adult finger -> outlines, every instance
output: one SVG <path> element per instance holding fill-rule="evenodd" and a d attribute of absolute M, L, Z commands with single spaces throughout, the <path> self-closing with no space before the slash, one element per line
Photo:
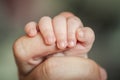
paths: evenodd
<path fill-rule="evenodd" d="M 40 80 L 38 79 L 43 80 L 101 80 L 100 70 L 98 65 L 93 61 L 89 59 L 86 59 L 78 57 L 51 57 L 41 64 L 35 69 L 30 73 L 28 77 L 25 77 L 26 79 L 24 80 L 28 80 L 27 78 L 28 78 L 31 80 Z M 30 79 L 29 77 L 30 77 L 32 78 Z"/>

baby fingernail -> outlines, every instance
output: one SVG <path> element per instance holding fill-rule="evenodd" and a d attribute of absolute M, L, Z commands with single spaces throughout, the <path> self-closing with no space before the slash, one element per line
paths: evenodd
<path fill-rule="evenodd" d="M 75 41 L 71 40 L 70 42 L 69 40 L 69 47 L 71 47 L 75 46 Z"/>
<path fill-rule="evenodd" d="M 66 47 L 67 43 L 67 41 L 62 41 L 58 43 L 58 48 L 63 49 Z"/>
<path fill-rule="evenodd" d="M 47 43 L 50 44 L 54 43 L 55 39 L 52 37 L 48 37 L 46 40 Z"/>

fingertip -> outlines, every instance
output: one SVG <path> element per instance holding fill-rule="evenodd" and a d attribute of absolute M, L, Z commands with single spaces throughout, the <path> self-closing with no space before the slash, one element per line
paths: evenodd
<path fill-rule="evenodd" d="M 45 38 L 45 40 L 46 44 L 51 45 L 55 43 L 56 39 L 55 37 L 49 36 Z"/>
<path fill-rule="evenodd" d="M 30 30 L 29 34 L 27 34 L 31 37 L 34 37 L 37 33 L 37 31 L 35 30 Z"/>
<path fill-rule="evenodd" d="M 57 43 L 57 47 L 60 49 L 65 49 L 67 46 L 67 41 L 58 41 Z"/>
<path fill-rule="evenodd" d="M 68 47 L 70 47 L 70 48 L 75 46 L 76 44 L 76 40 L 69 40 L 68 43 Z"/>
<path fill-rule="evenodd" d="M 25 31 L 28 36 L 33 37 L 37 34 L 37 28 L 36 30 L 37 25 L 36 22 L 30 21 L 32 22 L 27 23 L 25 27 Z"/>
<path fill-rule="evenodd" d="M 86 35 L 89 35 L 85 37 L 88 38 L 88 41 L 89 39 L 91 43 L 93 43 L 95 39 L 95 34 L 92 28 L 88 27 L 87 28 L 86 26 L 84 31 L 86 32 Z"/>
<path fill-rule="evenodd" d="M 93 30 L 92 29 L 88 27 L 83 27 L 85 28 L 79 28 L 77 31 L 77 37 L 78 41 L 83 42 L 85 42 L 85 44 L 92 44 L 93 43 L 95 39 L 95 35 Z"/>

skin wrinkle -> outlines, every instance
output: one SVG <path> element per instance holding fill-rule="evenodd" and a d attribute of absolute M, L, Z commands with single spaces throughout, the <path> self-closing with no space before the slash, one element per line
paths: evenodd
<path fill-rule="evenodd" d="M 25 75 L 27 73 L 28 73 L 24 67 L 24 69 L 20 67 L 24 65 L 25 67 L 24 63 L 21 64 L 20 62 L 21 60 L 26 61 L 25 59 L 27 58 L 23 58 L 26 56 L 23 57 L 23 56 L 24 53 L 25 54 L 25 50 L 23 49 L 25 49 L 23 45 L 23 40 L 20 41 L 19 41 L 13 45 L 15 46 L 19 44 L 19 48 L 17 49 L 20 49 L 20 53 L 23 53 L 23 54 L 22 54 L 22 58 L 21 58 L 16 59 L 16 63 L 17 61 L 18 65 L 19 74 L 21 77 L 19 78 L 22 78 L 24 74 Z M 14 55 L 16 56 L 16 58 L 19 56 L 20 57 L 19 55 Z M 16 51 L 16 49 L 13 50 Z M 19 59 L 19 60 L 18 61 L 18 59 Z M 26 64 L 26 63 L 25 62 L 25 64 Z M 22 70 L 21 71 L 21 69 L 22 69 Z"/>
<path fill-rule="evenodd" d="M 20 49 L 20 52 L 19 53 L 23 53 L 21 57 L 19 55 L 14 54 L 16 56 L 16 58 L 18 58 L 18 59 L 16 59 L 16 62 L 17 62 L 18 68 L 20 72 L 20 74 L 23 74 L 24 75 L 23 73 L 27 73 L 26 69 L 21 68 L 21 66 L 23 66 L 24 65 L 25 66 L 24 64 L 27 64 L 27 63 L 23 63 L 22 64 L 20 63 L 22 59 L 23 62 L 26 62 L 27 59 L 26 56 L 24 56 L 24 55 L 26 51 L 25 51 L 25 47 L 23 46 L 24 43 L 23 43 L 23 40 L 20 39 L 20 40 L 18 40 L 18 42 L 16 41 L 16 43 L 14 43 L 14 47 L 16 47 L 16 49 L 13 50 L 16 52 L 17 50 Z M 17 46 L 18 44 L 19 46 Z M 21 41 L 20 40 L 21 40 Z M 22 69 L 22 70 L 21 69 Z"/>
<path fill-rule="evenodd" d="M 25 33 L 29 36 L 25 36 L 21 38 L 20 37 L 20 42 L 22 39 L 23 43 L 22 45 L 25 47 L 25 51 L 28 52 L 24 54 L 24 53 L 20 54 L 18 49 L 18 51 L 16 50 L 15 54 L 18 56 L 17 61 L 19 57 L 21 59 L 26 57 L 26 58 L 27 60 L 22 59 L 18 64 L 20 63 L 22 65 L 18 65 L 21 71 L 25 72 L 18 75 L 20 76 L 21 80 L 80 80 L 78 79 L 85 80 L 99 80 L 99 73 L 98 69 L 100 68 L 94 61 L 90 60 L 87 58 L 87 54 L 91 48 L 93 44 L 91 34 L 92 36 L 91 32 L 89 33 L 90 29 L 84 28 L 85 27 L 81 28 L 86 30 L 85 32 L 86 36 L 88 33 L 89 35 L 84 37 L 88 37 L 82 40 L 82 38 L 78 39 L 80 37 L 76 36 L 79 33 L 76 31 L 80 29 L 77 29 L 76 30 L 75 37 L 77 40 L 77 46 L 69 48 L 66 44 L 66 48 L 64 49 L 59 48 L 56 44 L 60 39 L 57 40 L 54 44 L 55 45 L 47 45 L 45 41 L 46 38 L 42 38 L 45 36 L 42 36 L 46 33 L 44 30 L 44 33 L 41 33 L 39 26 L 36 26 L 32 25 L 32 29 L 34 28 L 38 33 L 30 38 L 29 33 Z M 61 21 L 61 20 L 56 22 L 61 25 L 59 25 L 58 29 L 54 30 L 53 32 L 56 36 L 54 36 L 60 38 L 61 34 L 63 37 L 62 33 L 67 26 L 68 22 L 65 24 L 61 24 L 60 23 Z M 82 26 L 84 26 L 79 23 L 83 23 L 81 21 L 77 23 L 76 19 L 73 19 L 73 23 L 74 21 L 81 26 L 78 27 Z M 54 23 L 52 23 L 55 17 L 51 20 L 52 28 L 54 28 Z M 66 18 L 66 16 L 64 16 L 62 17 L 66 20 L 70 18 Z M 23 76 L 25 77 L 21 77 L 22 74 L 24 74 L 26 73 L 28 74 Z M 57 32 L 61 33 L 58 35 L 56 35 L 55 31 L 56 32 Z M 63 39 L 67 39 L 69 35 L 68 35 Z M 87 42 L 87 45 L 84 46 L 83 44 L 86 44 Z M 74 18 L 77 16 L 71 16 Z M 25 62 L 26 64 L 25 65 L 23 61 L 24 60 Z M 67 17 L 70 17 L 70 14 L 69 16 L 67 15 Z M 59 32 L 60 31 L 59 28 L 62 30 Z M 63 30 L 62 27 L 61 27 L 63 25 Z M 91 44 L 88 44 L 89 42 Z M 30 68 L 30 70 L 27 69 Z M 48 26 L 50 25 L 45 25 Z M 73 25 L 76 26 L 78 25 Z M 69 27 L 67 29 L 69 28 L 72 29 Z M 65 36 L 67 33 L 66 31 L 66 33 Z M 23 57 L 24 55 L 25 57 Z M 42 59 L 42 63 L 41 61 Z M 27 71 L 29 72 L 26 72 Z"/>

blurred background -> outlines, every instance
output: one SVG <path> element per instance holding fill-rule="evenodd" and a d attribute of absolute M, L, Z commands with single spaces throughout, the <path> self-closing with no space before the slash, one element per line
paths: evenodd
<path fill-rule="evenodd" d="M 33 20 L 37 22 L 42 16 L 54 16 L 61 12 L 65 11 L 69 11 L 80 17 L 80 18 L 83 22 L 85 26 L 89 26 L 95 31 L 96 37 L 95 43 L 92 49 L 89 54 L 90 58 L 94 59 L 100 65 L 105 68 L 108 74 L 108 80 L 120 80 L 120 0 L 0 0 L 0 80 L 18 80 L 17 73 L 17 67 L 16 67 L 13 55 L 12 48 L 13 42 L 19 37 L 25 34 L 24 31 L 24 27 L 26 23 Z"/>

